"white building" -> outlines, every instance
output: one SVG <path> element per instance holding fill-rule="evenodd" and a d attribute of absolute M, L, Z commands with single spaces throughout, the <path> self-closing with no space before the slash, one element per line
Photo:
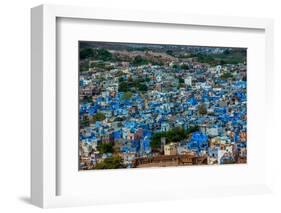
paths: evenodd
<path fill-rule="evenodd" d="M 214 137 L 218 136 L 218 128 L 207 128 L 207 134 L 212 137 Z"/>
<path fill-rule="evenodd" d="M 193 77 L 189 76 L 184 79 L 184 83 L 189 86 L 192 86 L 192 78 Z"/>
<path fill-rule="evenodd" d="M 169 131 L 170 127 L 169 123 L 165 122 L 163 123 L 161 123 L 161 131 L 164 132 L 165 132 Z"/>
<path fill-rule="evenodd" d="M 221 74 L 222 66 L 221 65 L 217 65 L 216 68 L 216 72 L 219 77 Z"/>

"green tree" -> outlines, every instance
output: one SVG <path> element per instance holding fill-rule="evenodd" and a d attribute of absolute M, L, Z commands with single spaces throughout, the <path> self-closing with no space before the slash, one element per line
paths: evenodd
<path fill-rule="evenodd" d="M 231 53 L 229 49 L 225 49 L 227 50 L 224 50 L 223 54 L 228 55 Z"/>
<path fill-rule="evenodd" d="M 96 58 L 100 60 L 107 61 L 111 60 L 112 58 L 112 54 L 107 50 L 103 48 L 99 48 L 101 49 L 97 49 L 97 54 Z"/>
<path fill-rule="evenodd" d="M 122 163 L 122 158 L 118 156 L 114 156 L 112 157 L 106 158 L 103 162 L 99 163 L 95 166 L 95 169 L 113 169 L 124 168 L 123 164 Z"/>
<path fill-rule="evenodd" d="M 142 92 L 144 92 L 148 90 L 148 88 L 146 84 L 141 83 L 141 84 L 138 85 L 138 90 Z"/>
<path fill-rule="evenodd" d="M 94 55 L 94 50 L 91 48 L 81 48 L 80 51 L 80 58 L 81 60 L 95 56 Z"/>
<path fill-rule="evenodd" d="M 121 98 L 123 100 L 127 100 L 131 98 L 133 96 L 132 92 L 128 91 L 124 93 Z"/>
<path fill-rule="evenodd" d="M 83 119 L 85 120 L 80 120 L 80 127 L 90 126 L 89 125 L 89 120 L 87 120 Z"/>
<path fill-rule="evenodd" d="M 221 77 L 223 80 L 226 80 L 233 77 L 233 75 L 229 72 L 225 72 L 227 73 L 223 73 Z"/>
<path fill-rule="evenodd" d="M 184 79 L 180 77 L 177 79 L 179 79 L 179 83 L 182 84 L 184 83 Z"/>
<path fill-rule="evenodd" d="M 205 105 L 203 104 L 201 104 L 198 108 L 198 110 L 199 114 L 203 115 L 207 114 L 207 109 Z"/>
<path fill-rule="evenodd" d="M 176 69 L 180 68 L 179 65 L 175 64 L 174 65 L 173 63 L 172 68 Z"/>
<path fill-rule="evenodd" d="M 149 82 L 151 79 L 148 77 L 147 76 L 144 80 L 146 81 L 144 82 Z"/>
<path fill-rule="evenodd" d="M 101 154 L 108 153 L 113 153 L 113 144 L 111 143 L 99 143 L 97 147 L 97 149 Z"/>
<path fill-rule="evenodd" d="M 196 55 L 198 62 L 202 63 L 215 64 L 218 62 L 216 60 L 213 56 L 200 53 Z"/>
<path fill-rule="evenodd" d="M 199 126 L 195 125 L 197 126 L 191 126 L 186 130 L 186 134 L 188 135 L 194 132 L 199 131 Z"/>
<path fill-rule="evenodd" d="M 148 60 L 144 59 L 142 56 L 138 55 L 134 58 L 134 59 L 132 63 L 134 64 L 132 65 L 141 65 L 148 64 Z"/>
<path fill-rule="evenodd" d="M 80 58 L 81 60 L 89 58 L 95 59 L 97 60 L 108 61 L 112 60 L 112 53 L 107 50 L 103 48 L 81 48 L 80 51 Z"/>
<path fill-rule="evenodd" d="M 128 92 L 129 91 L 129 87 L 127 82 L 125 81 L 123 81 L 119 83 L 118 91 L 121 92 Z"/>
<path fill-rule="evenodd" d="M 182 64 L 181 67 L 181 69 L 185 69 L 185 70 L 189 69 L 188 65 L 186 64 Z"/>
<path fill-rule="evenodd" d="M 106 119 L 104 118 L 106 118 L 104 114 L 100 112 L 96 113 L 92 118 L 93 123 L 94 122 L 98 121 L 102 121 Z"/>
<path fill-rule="evenodd" d="M 88 60 L 83 60 L 85 61 L 81 61 L 79 64 L 79 70 L 80 72 L 87 71 L 88 71 L 90 67 L 89 68 L 89 64 Z"/>
<path fill-rule="evenodd" d="M 174 54 L 172 50 L 168 50 L 167 49 L 166 54 L 173 56 L 174 56 Z"/>
<path fill-rule="evenodd" d="M 165 137 L 165 133 L 163 132 L 156 132 L 158 133 L 154 133 L 152 137 L 152 139 L 150 145 L 152 149 L 159 149 L 161 146 L 161 137 Z"/>
<path fill-rule="evenodd" d="M 187 129 L 181 128 L 175 128 L 170 130 L 166 132 L 159 132 L 155 133 L 152 135 L 151 144 L 150 144 L 152 149 L 159 149 L 161 145 L 161 138 L 164 137 L 166 138 L 166 142 L 167 144 L 173 142 L 179 142 L 184 139 L 188 137 L 190 133 L 197 131 L 199 130 L 198 126 L 191 126 L 191 127 Z"/>

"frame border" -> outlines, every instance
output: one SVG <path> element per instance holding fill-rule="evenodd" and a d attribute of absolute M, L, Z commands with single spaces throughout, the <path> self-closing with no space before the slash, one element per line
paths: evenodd
<path fill-rule="evenodd" d="M 273 19 L 255 18 L 232 17 L 178 14 L 157 12 L 116 10 L 107 8 L 96 8 L 69 6 L 45 5 L 41 5 L 31 9 L 31 203 L 42 208 L 68 206 L 85 205 L 98 204 L 94 200 L 88 197 L 80 197 L 56 196 L 56 127 L 56 30 L 56 19 L 60 17 L 69 18 L 123 21 L 179 25 L 194 25 L 206 27 L 215 27 L 265 30 L 266 51 L 265 55 L 266 65 L 266 81 L 267 107 L 268 111 L 266 123 L 268 140 L 273 141 L 274 137 L 269 135 L 273 114 L 273 97 L 272 93 L 274 89 L 273 62 Z M 267 145 L 267 183 L 263 185 L 244 187 L 234 187 L 228 188 L 224 187 L 215 190 L 223 195 L 258 193 L 270 192 L 272 187 L 272 177 L 270 169 L 270 151 Z M 198 193 L 189 196 L 200 196 L 213 195 L 217 193 L 198 190 Z M 216 191 L 212 189 L 208 191 Z"/>

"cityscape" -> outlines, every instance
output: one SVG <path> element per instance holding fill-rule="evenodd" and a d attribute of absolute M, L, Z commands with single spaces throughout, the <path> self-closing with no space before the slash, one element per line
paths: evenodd
<path fill-rule="evenodd" d="M 164 167 L 205 165 L 247 164 L 247 48 L 191 46 L 187 45 L 153 44 L 106 42 L 79 41 L 79 170 L 89 170 Z"/>

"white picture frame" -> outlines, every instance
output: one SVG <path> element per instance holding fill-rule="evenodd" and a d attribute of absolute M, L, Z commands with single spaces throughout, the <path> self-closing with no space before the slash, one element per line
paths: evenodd
<path fill-rule="evenodd" d="M 273 21 L 270 19 L 231 17 L 226 17 L 165 13 L 142 11 L 125 11 L 109 9 L 77 7 L 71 6 L 42 5 L 31 9 L 31 54 L 32 60 L 31 65 L 31 95 L 32 99 L 31 104 L 31 193 L 31 200 L 33 204 L 43 208 L 69 206 L 98 204 L 103 203 L 128 202 L 135 202 L 145 200 L 143 195 L 139 194 L 130 198 L 124 195 L 116 195 L 107 199 L 98 199 L 94 196 L 62 195 L 58 195 L 58 169 L 57 162 L 58 156 L 56 140 L 57 142 L 57 91 L 58 83 L 56 74 L 57 66 L 57 42 L 56 38 L 57 34 L 57 18 L 74 19 L 101 20 L 116 20 L 122 22 L 149 23 L 165 25 L 187 25 L 207 27 L 214 27 L 232 29 L 254 29 L 264 31 L 265 37 L 265 67 L 264 71 L 266 75 L 265 81 L 266 107 L 267 112 L 264 120 L 266 127 L 265 146 L 267 150 L 265 154 L 266 160 L 266 165 L 262 172 L 266 174 L 266 178 L 262 183 L 251 185 L 247 184 L 243 185 L 222 185 L 218 187 L 196 187 L 187 191 L 170 191 L 179 193 L 173 198 L 181 198 L 203 196 L 262 193 L 271 191 L 271 185 L 270 142 L 271 138 L 270 133 L 270 127 L 273 114 L 272 112 L 273 102 L 271 92 L 273 89 Z M 170 196 L 161 196 L 161 191 L 157 191 L 151 196 L 147 196 L 147 200 L 174 199 Z M 160 196 L 155 197 L 156 193 Z"/>

